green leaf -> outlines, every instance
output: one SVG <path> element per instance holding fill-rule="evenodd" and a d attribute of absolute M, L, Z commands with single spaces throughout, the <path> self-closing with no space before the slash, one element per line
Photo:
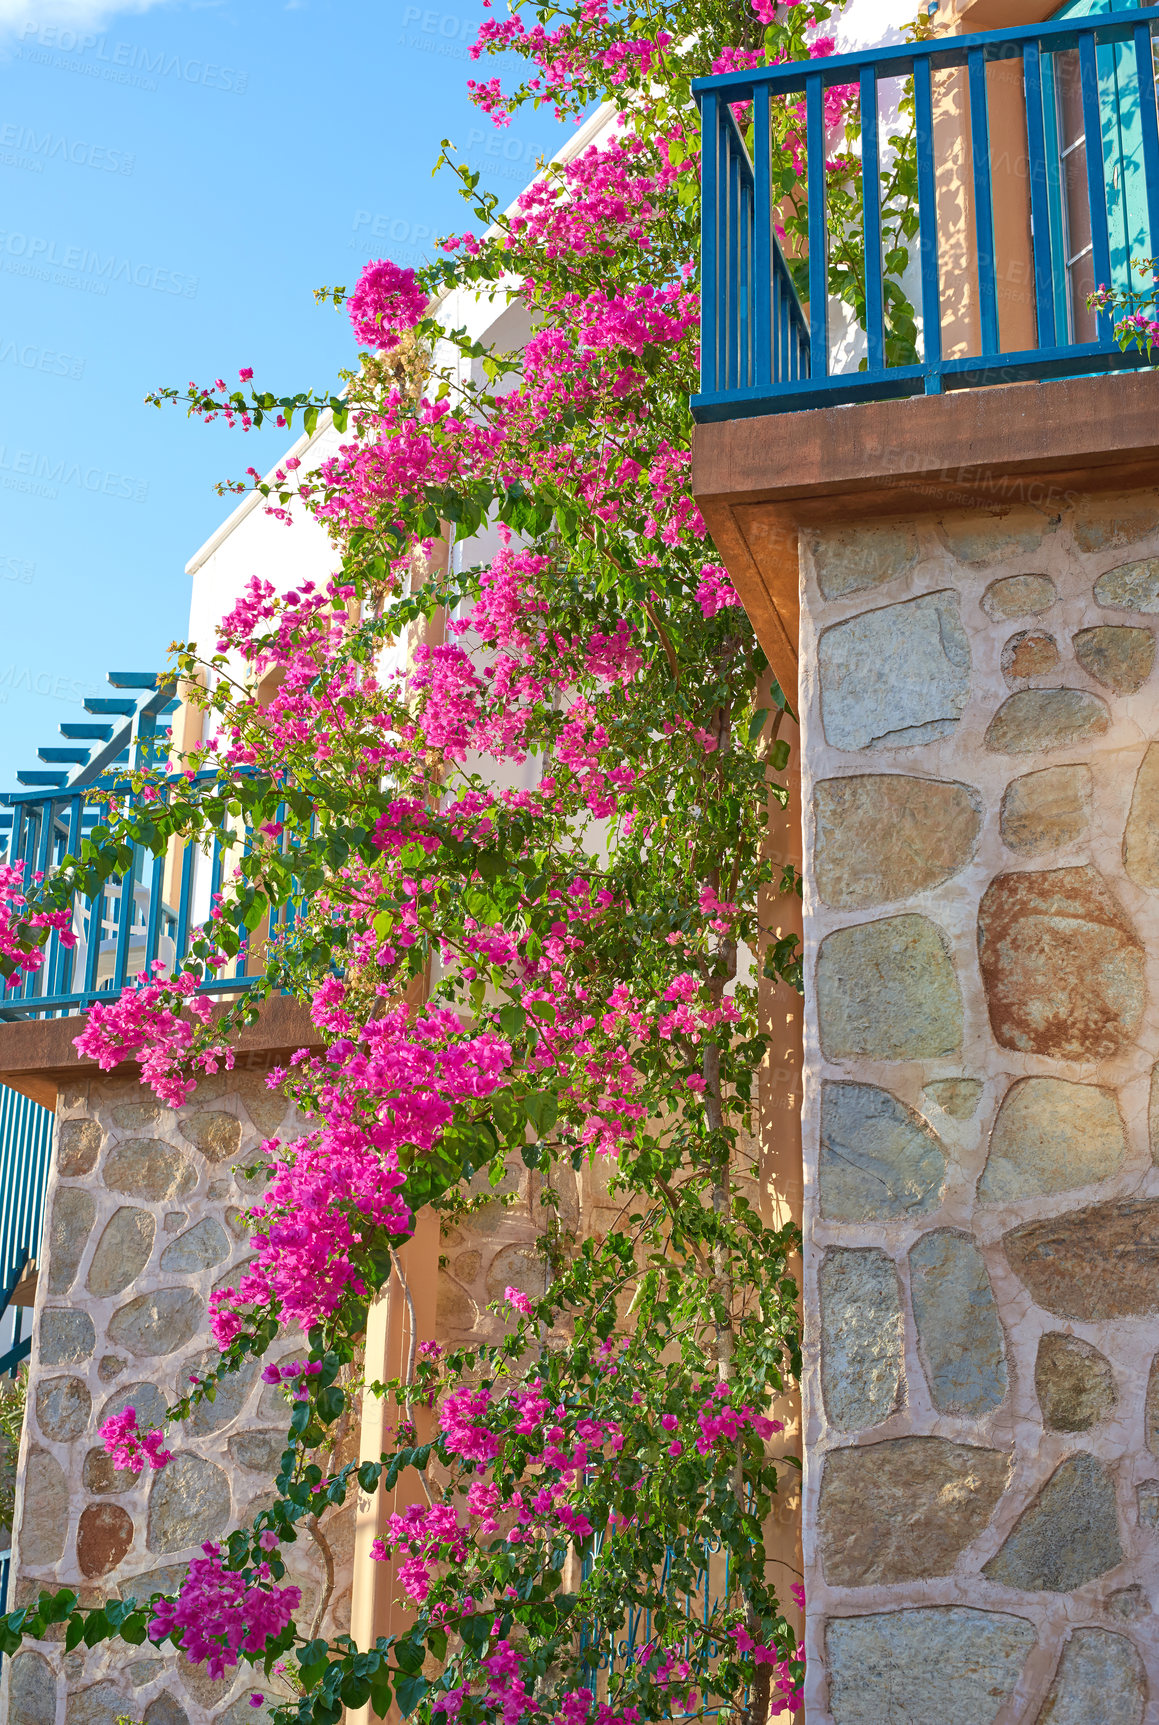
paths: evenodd
<path fill-rule="evenodd" d="M 528 1094 L 524 1099 L 524 1109 L 528 1119 L 537 1132 L 541 1136 L 550 1130 L 558 1118 L 558 1102 L 556 1096 L 548 1091 Z"/>
<path fill-rule="evenodd" d="M 405 1677 L 395 1685 L 395 1699 L 401 1716 L 405 1718 L 410 1716 L 426 1694 L 430 1686 L 425 1678 L 420 1675 Z"/>
<path fill-rule="evenodd" d="M 751 746 L 757 740 L 769 716 L 769 709 L 761 708 L 754 713 L 750 721 L 748 729 L 748 740 Z"/>
<path fill-rule="evenodd" d="M 542 1000 L 536 1000 L 529 1003 L 529 1010 L 544 1022 L 555 1025 L 557 1017 L 556 1008 L 550 1001 Z"/>
<path fill-rule="evenodd" d="M 492 1631 L 493 1619 L 486 1614 L 476 1613 L 468 1617 L 461 1619 L 459 1625 L 459 1632 L 465 1645 L 476 1654 L 480 1654 Z"/>
<path fill-rule="evenodd" d="M 790 743 L 786 740 L 778 737 L 769 749 L 768 760 L 773 769 L 777 771 L 783 771 L 788 764 L 790 756 Z"/>

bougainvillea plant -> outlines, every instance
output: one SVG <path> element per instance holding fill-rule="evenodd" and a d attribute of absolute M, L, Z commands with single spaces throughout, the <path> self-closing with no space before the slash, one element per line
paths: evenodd
<path fill-rule="evenodd" d="M 246 1272 L 211 1302 L 221 1377 L 293 1330 L 304 1356 L 263 1375 L 288 1389 L 293 1413 L 272 1499 L 254 1523 L 205 1548 L 176 1595 L 82 1609 L 66 1589 L 0 1623 L 4 1651 L 62 1621 L 66 1647 L 113 1637 L 174 1646 L 218 1676 L 246 1661 L 283 1672 L 281 1718 L 333 1725 L 344 1707 L 504 1725 L 630 1725 L 717 1710 L 756 1724 L 798 1707 L 803 1664 L 767 1536 L 796 1464 L 778 1459 L 776 1405 L 799 1372 L 793 1229 L 769 1226 L 750 1130 L 762 1058 L 757 975 L 801 985 L 795 939 L 770 934 L 798 880 L 767 843 L 770 804 L 787 802 L 788 710 L 690 493 L 690 396 L 697 386 L 698 125 L 689 83 L 697 74 L 831 54 L 827 0 L 620 7 L 603 0 L 537 8 L 514 1 L 510 16 L 482 24 L 476 53 L 519 56 L 522 82 L 475 81 L 474 100 L 500 126 L 526 102 L 578 120 L 604 100 L 617 112 L 600 140 L 540 175 L 507 217 L 444 145 L 473 218 L 421 272 L 376 261 L 345 300 L 361 355 L 341 395 L 273 395 L 251 378 L 156 396 L 246 427 L 333 415 L 342 449 L 320 465 L 289 460 L 257 488 L 276 517 L 304 505 L 336 542 L 334 578 L 281 593 L 257 577 L 222 622 L 218 642 L 183 648 L 176 667 L 211 715 L 209 738 L 173 774 L 137 773 L 135 798 L 43 883 L 0 878 L 0 970 L 27 969 L 74 902 L 123 868 L 130 841 L 154 851 L 244 829 L 213 914 L 179 977 L 155 973 L 91 1011 L 79 1046 L 106 1070 L 132 1058 L 162 1099 L 180 1106 L 272 990 L 308 1003 L 321 1047 L 270 1077 L 293 1097 L 309 1129 L 293 1143 L 266 1141 Z M 516 1163 L 531 1169 L 539 1197 L 541 1278 L 506 1292 L 502 1340 L 448 1351 L 413 1334 L 401 1379 L 360 1384 L 368 1308 L 394 1275 L 421 1206 L 452 1210 Z M 301 1621 L 286 1550 L 350 1494 L 409 1485 L 410 1508 L 389 1518 L 373 1555 L 392 1563 L 411 1622 L 368 1650 Z M 389 1397 L 393 1440 L 381 1460 L 335 1466 L 324 1440 L 361 1393 Z M 801 114 L 789 104 L 776 120 L 775 165 L 787 246 L 800 257 Z M 522 313 L 520 352 L 489 351 L 462 327 L 462 306 L 481 295 Z M 835 186 L 856 184 L 856 91 L 835 87 L 826 106 Z M 165 1467 L 164 1439 L 126 1410 L 103 1433 L 117 1466 Z M 221 1018 L 205 1007 L 214 970 L 248 945 L 259 983 Z M 831 285 L 857 308 L 856 232 L 833 247 Z M 562 1189 L 601 1192 L 602 1232 L 568 1220 Z M 904 206 L 904 142 L 894 152 L 889 210 Z M 290 900 L 309 909 L 263 945 L 263 932 Z M 210 1378 L 169 1412 L 172 1425 L 215 1386 Z"/>

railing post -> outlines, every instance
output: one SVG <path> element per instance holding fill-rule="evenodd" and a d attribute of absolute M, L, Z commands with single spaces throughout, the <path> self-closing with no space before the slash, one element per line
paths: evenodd
<path fill-rule="evenodd" d="M 1095 38 L 1093 30 L 1086 30 L 1079 36 L 1080 83 L 1086 151 L 1087 178 L 1092 250 L 1095 285 L 1111 286 L 1111 275 L 1106 190 Z M 1098 315 L 1099 339 L 1108 342 L 1112 336 L 1112 321 L 1109 311 L 1100 311 Z"/>
<path fill-rule="evenodd" d="M 1136 25 L 1133 32 L 1139 93 L 1143 161 L 1148 213 L 1148 237 L 1149 255 L 1154 259 L 1159 253 L 1159 115 L 1157 111 L 1154 58 L 1150 25 Z"/>
<path fill-rule="evenodd" d="M 926 393 L 942 393 L 942 349 L 936 189 L 933 155 L 932 75 L 929 58 L 915 58 L 913 70 L 919 211 L 919 244 L 921 269 L 922 335 Z"/>
<path fill-rule="evenodd" d="M 1027 41 L 1023 51 L 1023 77 L 1027 123 L 1027 135 L 1035 289 L 1037 337 L 1040 347 L 1053 347 L 1055 343 L 1055 317 L 1049 207 L 1040 51 L 1038 41 Z"/>
<path fill-rule="evenodd" d="M 985 49 L 971 48 L 968 54 L 968 71 L 976 249 L 982 356 L 987 357 L 1000 352 L 996 290 L 996 268 Z"/>
<path fill-rule="evenodd" d="M 759 84 L 754 88 L 753 104 L 754 229 L 753 234 L 753 329 L 754 383 L 759 387 L 773 382 L 773 269 L 770 164 L 771 141 L 770 94 L 768 84 Z"/>
<path fill-rule="evenodd" d="M 862 187 L 865 272 L 865 313 L 868 369 L 871 373 L 885 368 L 881 222 L 880 176 L 876 71 L 871 65 L 861 69 L 859 85 L 862 146 Z"/>
<path fill-rule="evenodd" d="M 823 74 L 816 72 L 806 76 L 806 168 L 808 188 L 808 204 L 810 359 L 811 375 L 815 378 L 828 376 L 828 238 L 826 224 L 824 115 L 823 108 Z"/>
<path fill-rule="evenodd" d="M 705 92 L 700 99 L 701 115 L 701 388 L 704 393 L 715 393 L 719 387 L 718 269 L 719 263 L 719 188 L 718 177 L 719 143 L 718 96 L 713 92 Z"/>

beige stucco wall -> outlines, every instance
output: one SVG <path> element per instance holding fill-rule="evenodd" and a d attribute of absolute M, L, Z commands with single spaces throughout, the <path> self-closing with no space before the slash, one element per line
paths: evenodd
<path fill-rule="evenodd" d="M 1159 1397 L 1148 1392 L 1159 1339 L 1159 1122 L 1149 1104 L 1159 1041 L 1159 683 L 1154 667 L 1159 590 L 1159 496 L 1091 498 L 1030 485 L 1011 507 L 929 515 L 803 534 L 801 555 L 806 987 L 804 1142 L 806 1254 L 805 1529 L 810 1725 L 953 1719 L 959 1725 L 1072 1720 L 1141 1725 L 1159 1714 Z"/>

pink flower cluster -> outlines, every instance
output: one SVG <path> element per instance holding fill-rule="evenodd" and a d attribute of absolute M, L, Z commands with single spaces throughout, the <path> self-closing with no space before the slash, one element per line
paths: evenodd
<path fill-rule="evenodd" d="M 84 1031 L 73 1040 L 81 1057 L 94 1060 L 103 1072 L 128 1059 L 140 1062 L 142 1082 L 148 1084 L 163 1101 L 180 1108 L 196 1088 L 196 1078 L 188 1073 L 190 1064 L 206 1075 L 234 1065 L 234 1049 L 224 1042 L 191 1056 L 195 1025 L 181 1015 L 185 1010 L 204 1025 L 214 1015 L 210 999 L 198 993 L 198 979 L 189 972 L 165 981 L 165 965 L 159 960 L 153 965 L 153 981 L 140 979 L 109 1004 L 98 1003 L 90 1009 Z"/>
<path fill-rule="evenodd" d="M 72 930 L 69 911 L 29 913 L 24 889 L 24 873 L 21 867 L 0 863 L 0 956 L 12 962 L 17 967 L 8 980 L 8 987 L 20 986 L 22 972 L 36 971 L 45 961 L 45 951 L 38 943 L 26 942 L 25 930 L 50 927 L 58 932 L 62 945 L 71 948 L 77 943 Z M 37 885 L 43 877 L 36 874 L 33 878 Z"/>
<path fill-rule="evenodd" d="M 299 1587 L 272 1587 L 270 1567 L 265 1562 L 249 1575 L 225 1569 L 218 1546 L 209 1542 L 201 1548 L 205 1555 L 192 1561 L 175 1600 L 162 1600 L 155 1605 L 147 1634 L 156 1643 L 180 1631 L 182 1648 L 191 1664 L 205 1664 L 208 1677 L 218 1679 L 239 1662 L 239 1653 L 263 1654 L 270 1639 L 283 1632 L 302 1601 Z"/>
<path fill-rule="evenodd" d="M 418 323 L 426 310 L 429 298 L 418 284 L 413 268 L 402 268 L 391 260 L 377 260 L 366 265 L 348 304 L 350 318 L 357 340 L 367 349 L 388 349 L 396 345 L 401 334 Z"/>
<path fill-rule="evenodd" d="M 131 1405 L 103 1423 L 99 1430 L 106 1452 L 113 1457 L 114 1468 L 121 1471 L 138 1471 L 145 1467 L 158 1471 L 172 1460 L 172 1452 L 163 1449 L 163 1433 L 157 1430 L 138 1430 L 136 1410 Z"/>

